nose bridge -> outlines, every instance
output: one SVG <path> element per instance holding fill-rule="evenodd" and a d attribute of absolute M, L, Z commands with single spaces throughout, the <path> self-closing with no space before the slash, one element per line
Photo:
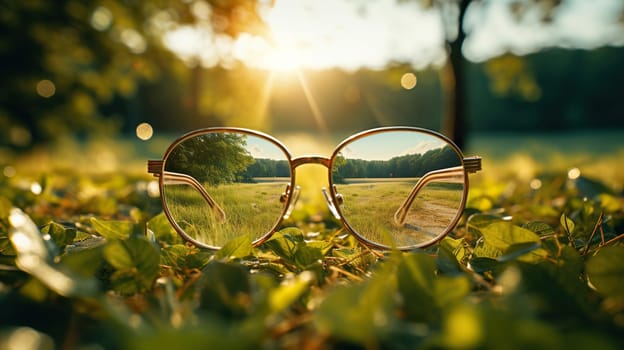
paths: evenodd
<path fill-rule="evenodd" d="M 292 159 L 291 163 L 293 169 L 301 165 L 306 164 L 319 164 L 324 166 L 329 169 L 330 163 L 330 159 L 326 157 L 320 156 L 300 156 L 302 157 L 297 157 L 293 159 Z"/>

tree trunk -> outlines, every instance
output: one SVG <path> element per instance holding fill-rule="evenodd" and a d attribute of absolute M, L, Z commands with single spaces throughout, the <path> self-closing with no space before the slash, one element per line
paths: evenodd
<path fill-rule="evenodd" d="M 442 128 L 443 132 L 452 139 L 460 147 L 465 146 L 466 140 L 467 123 L 466 119 L 466 101 L 465 62 L 461 50 L 466 36 L 463 27 L 464 16 L 470 0 L 461 0 L 459 3 L 459 13 L 457 35 L 455 39 L 447 41 L 449 52 L 448 59 L 446 64 L 442 71 L 441 83 L 444 91 L 445 99 L 445 110 Z"/>

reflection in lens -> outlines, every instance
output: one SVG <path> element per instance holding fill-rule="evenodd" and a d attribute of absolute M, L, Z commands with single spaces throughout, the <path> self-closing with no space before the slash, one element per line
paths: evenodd
<path fill-rule="evenodd" d="M 332 180 L 336 191 L 342 195 L 343 203 L 339 208 L 342 216 L 349 227 L 368 241 L 390 247 L 405 248 L 423 246 L 434 242 L 448 232 L 460 214 L 464 194 L 465 180 L 461 157 L 457 150 L 446 141 L 436 135 L 415 131 L 400 131 L 394 130 L 372 134 L 356 139 L 341 146 L 334 154 L 331 172 Z"/>
<path fill-rule="evenodd" d="M 276 144 L 259 136 L 238 132 L 209 132 L 184 139 L 172 148 L 165 160 L 163 179 L 163 198 L 170 215 L 177 225 L 188 237 L 201 244 L 217 248 L 234 238 L 244 235 L 250 236 L 253 241 L 259 239 L 273 229 L 283 211 L 284 205 L 279 198 L 290 182 L 290 169 L 288 155 Z"/>

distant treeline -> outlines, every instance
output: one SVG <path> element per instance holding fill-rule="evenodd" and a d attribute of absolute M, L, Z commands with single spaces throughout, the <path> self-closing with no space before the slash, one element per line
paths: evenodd
<path fill-rule="evenodd" d="M 361 178 L 420 177 L 432 170 L 448 168 L 461 165 L 461 162 L 456 152 L 449 146 L 431 150 L 423 154 L 413 154 L 394 157 L 388 160 L 375 160 L 349 159 L 339 156 L 335 161 L 333 176 L 333 181 L 339 182 L 346 178 Z M 259 158 L 248 166 L 241 177 L 252 182 L 253 178 L 266 177 L 290 177 L 290 171 L 288 161 L 284 160 L 276 160 Z"/>
<path fill-rule="evenodd" d="M 461 165 L 461 162 L 456 152 L 449 146 L 441 148 L 430 150 L 423 154 L 412 154 L 394 157 L 388 160 L 374 160 L 352 159 L 340 158 L 336 160 L 337 164 L 334 169 L 333 178 L 334 182 L 339 182 L 347 178 L 389 178 L 420 177 L 433 170 L 443 169 Z"/>
<path fill-rule="evenodd" d="M 250 180 L 257 177 L 290 177 L 290 168 L 289 164 L 287 160 L 279 160 L 260 158 L 256 158 L 254 162 L 247 167 L 242 176 L 245 179 Z"/>

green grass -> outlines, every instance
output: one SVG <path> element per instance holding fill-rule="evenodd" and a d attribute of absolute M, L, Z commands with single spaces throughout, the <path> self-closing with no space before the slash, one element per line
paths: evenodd
<path fill-rule="evenodd" d="M 461 200 L 462 188 L 455 184 L 429 183 L 418 194 L 408 212 L 404 225 L 395 224 L 394 217 L 395 213 L 408 197 L 417 181 L 393 181 L 387 180 L 369 179 L 368 182 L 359 182 L 343 185 L 337 185 L 337 190 L 343 196 L 344 202 L 340 209 L 345 219 L 352 228 L 368 240 L 390 246 L 404 246 L 419 245 L 433 240 L 445 231 L 453 220 L 458 214 L 458 208 Z"/>
<path fill-rule="evenodd" d="M 165 188 L 164 197 L 172 216 L 183 230 L 194 239 L 207 245 L 220 247 L 233 238 L 245 235 L 249 237 L 254 241 L 260 238 L 274 227 L 284 210 L 284 203 L 280 202 L 280 196 L 286 189 L 286 183 L 265 182 L 253 184 L 231 184 L 215 186 L 206 186 L 206 190 L 227 215 L 225 221 L 219 220 L 220 216 L 215 214 L 208 204 L 196 190 L 190 186 L 182 185 L 169 185 Z"/>

